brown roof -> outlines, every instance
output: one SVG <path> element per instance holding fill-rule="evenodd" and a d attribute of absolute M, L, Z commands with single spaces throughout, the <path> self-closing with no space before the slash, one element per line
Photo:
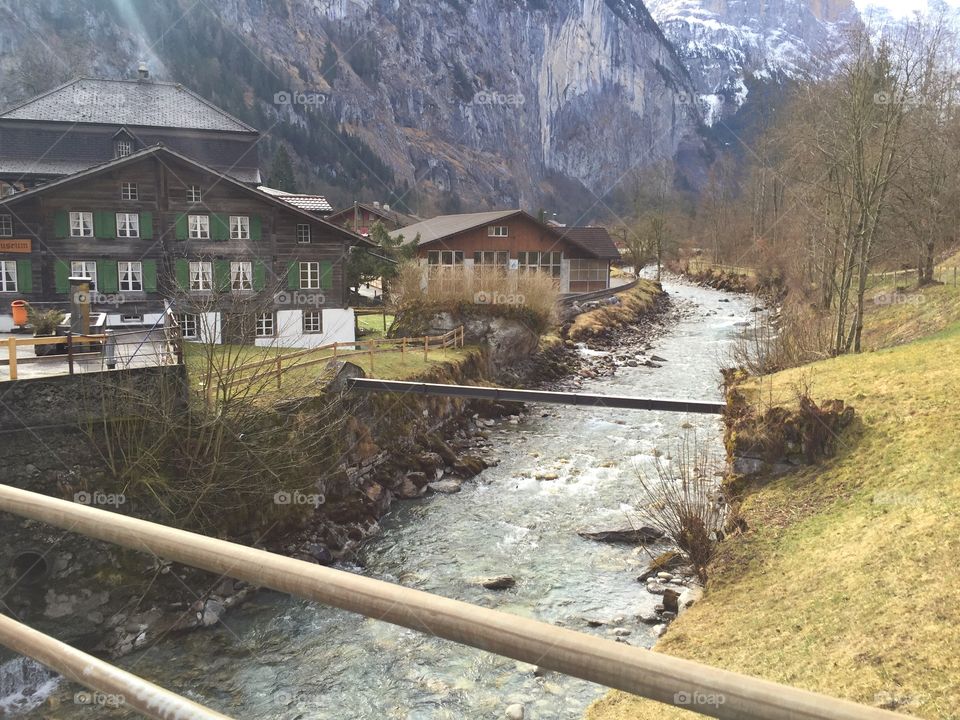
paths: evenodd
<path fill-rule="evenodd" d="M 612 238 L 605 227 L 597 226 L 558 228 L 561 236 L 586 250 L 591 254 L 601 259 L 620 259 L 621 255 Z"/>
<path fill-rule="evenodd" d="M 382 218 L 390 221 L 402 227 L 408 226 L 418 222 L 422 219 L 416 216 L 398 211 L 394 209 L 385 210 L 382 205 L 378 207 L 368 203 L 362 202 L 357 202 L 357 207 L 362 208 Z M 336 222 L 342 217 L 349 218 L 354 209 L 353 205 L 337 210 L 328 218 L 332 222 Z"/>

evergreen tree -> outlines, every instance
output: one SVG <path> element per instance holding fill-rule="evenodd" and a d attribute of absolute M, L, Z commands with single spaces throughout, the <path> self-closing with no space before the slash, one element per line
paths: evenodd
<path fill-rule="evenodd" d="M 276 152 L 269 177 L 269 185 L 274 188 L 292 193 L 298 192 L 293 169 L 290 157 L 284 145 L 280 144 Z"/>

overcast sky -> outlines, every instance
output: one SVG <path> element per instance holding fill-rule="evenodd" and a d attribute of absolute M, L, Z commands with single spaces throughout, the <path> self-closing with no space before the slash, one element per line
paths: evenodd
<path fill-rule="evenodd" d="M 859 9 L 864 10 L 873 5 L 878 5 L 887 9 L 891 14 L 899 16 L 907 15 L 915 10 L 922 9 L 927 6 L 927 0 L 854 0 Z M 956 6 L 960 6 L 960 0 L 948 0 L 949 4 Z"/>

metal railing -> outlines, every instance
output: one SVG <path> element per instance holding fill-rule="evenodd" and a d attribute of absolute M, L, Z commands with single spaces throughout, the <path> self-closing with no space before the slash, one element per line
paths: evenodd
<path fill-rule="evenodd" d="M 347 572 L 314 564 L 0 484 L 0 510 L 94 538 L 240 580 L 318 602 L 614 688 L 713 717 L 732 720 L 894 720 L 905 716 L 697 663 L 499 611 L 489 609 Z M 32 642 L 19 646 L 22 653 L 36 658 L 39 651 Z"/>

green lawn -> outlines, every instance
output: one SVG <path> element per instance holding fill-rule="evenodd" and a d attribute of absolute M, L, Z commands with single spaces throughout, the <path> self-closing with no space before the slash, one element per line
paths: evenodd
<path fill-rule="evenodd" d="M 358 326 L 363 332 L 363 339 L 380 338 L 385 336 L 384 319 L 386 324 L 386 329 L 390 328 L 394 320 L 394 315 L 387 313 L 385 316 L 381 314 L 373 315 L 361 315 L 357 317 Z"/>
<path fill-rule="evenodd" d="M 753 393 L 764 402 L 791 403 L 797 388 L 807 383 L 816 399 L 843 398 L 856 408 L 861 425 L 843 436 L 838 456 L 821 467 L 799 471 L 754 489 L 743 504 L 748 533 L 726 542 L 711 575 L 705 599 L 676 620 L 655 650 L 875 706 L 895 707 L 901 712 L 929 718 L 960 718 L 960 497 L 960 362 L 960 325 L 954 325 L 937 335 L 894 348 L 833 359 L 779 373 Z M 693 715 L 614 692 L 588 710 L 589 720 L 685 718 Z"/>

